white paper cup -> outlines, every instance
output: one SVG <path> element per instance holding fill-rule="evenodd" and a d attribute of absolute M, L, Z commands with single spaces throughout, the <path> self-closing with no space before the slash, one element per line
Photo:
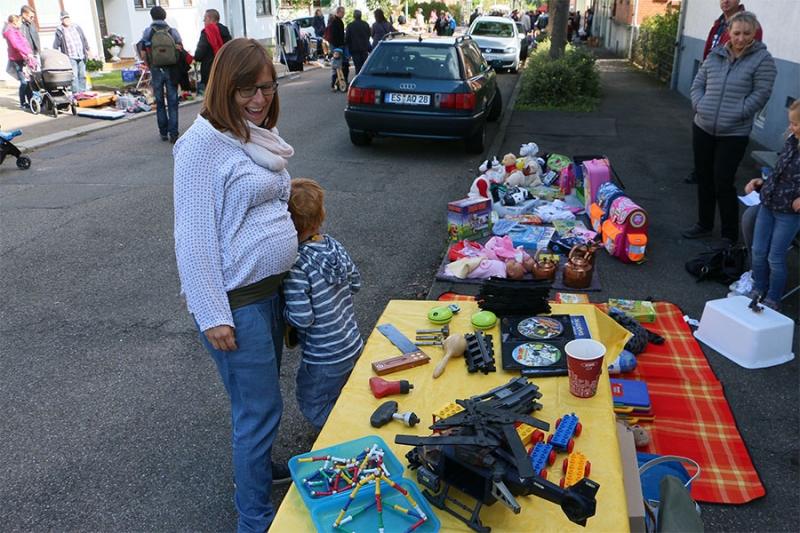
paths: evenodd
<path fill-rule="evenodd" d="M 576 339 L 566 344 L 565 350 L 567 354 L 567 359 L 570 391 L 572 395 L 581 398 L 592 398 L 596 393 L 600 375 L 601 375 L 606 348 L 602 343 L 591 339 Z"/>

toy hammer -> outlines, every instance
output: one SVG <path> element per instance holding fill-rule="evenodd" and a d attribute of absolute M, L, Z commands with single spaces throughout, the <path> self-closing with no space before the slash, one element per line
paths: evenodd
<path fill-rule="evenodd" d="M 372 414 L 370 421 L 371 425 L 376 428 L 380 428 L 392 420 L 397 419 L 407 426 L 412 427 L 421 421 L 416 414 L 410 411 L 404 414 L 397 414 L 399 404 L 395 401 L 386 401 Z"/>
<path fill-rule="evenodd" d="M 438 378 L 444 371 L 449 359 L 453 356 L 459 357 L 463 355 L 467 347 L 466 339 L 460 334 L 453 334 L 443 341 L 443 345 L 445 352 L 444 358 L 437 364 L 433 372 L 433 379 Z"/>

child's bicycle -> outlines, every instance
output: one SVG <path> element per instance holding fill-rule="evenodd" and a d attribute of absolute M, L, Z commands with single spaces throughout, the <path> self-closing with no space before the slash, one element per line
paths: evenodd
<path fill-rule="evenodd" d="M 334 84 L 334 88 L 342 92 L 346 92 L 348 88 L 343 72 L 343 70 L 341 67 L 336 69 L 336 73 L 337 77 L 336 81 Z"/>
<path fill-rule="evenodd" d="M 22 131 L 18 129 L 10 132 L 4 132 L 0 131 L 0 165 L 4 161 L 7 155 L 11 155 L 15 157 L 17 167 L 22 170 L 28 170 L 31 166 L 31 160 L 27 155 L 22 155 L 19 149 L 14 144 L 10 142 L 15 136 L 21 135 Z"/>

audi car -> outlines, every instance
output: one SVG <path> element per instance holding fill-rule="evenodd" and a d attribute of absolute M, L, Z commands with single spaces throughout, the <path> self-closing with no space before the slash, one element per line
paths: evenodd
<path fill-rule="evenodd" d="M 521 51 L 523 35 L 521 35 L 514 20 L 509 18 L 492 16 L 481 16 L 474 20 L 467 32 L 478 45 L 485 58 L 488 62 L 498 61 L 502 62 L 502 67 L 509 69 L 513 72 L 517 72 L 520 66 Z"/>
<path fill-rule="evenodd" d="M 470 36 L 430 37 L 397 33 L 388 35 L 372 52 L 361 71 L 353 80 L 349 88 L 345 116 L 352 144 L 359 146 L 369 145 L 374 137 L 407 137 L 441 139 L 463 139 L 468 153 L 483 153 L 485 143 L 485 122 L 498 119 L 502 111 L 502 99 L 494 69 L 486 62 L 477 45 Z"/>

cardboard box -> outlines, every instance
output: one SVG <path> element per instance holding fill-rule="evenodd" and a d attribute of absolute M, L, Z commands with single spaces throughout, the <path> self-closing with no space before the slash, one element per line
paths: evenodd
<path fill-rule="evenodd" d="M 610 310 L 618 310 L 633 318 L 643 323 L 654 323 L 656 319 L 656 315 L 654 307 L 652 303 L 648 301 L 613 299 L 608 299 Z"/>
<path fill-rule="evenodd" d="M 623 470 L 623 475 L 631 533 L 645 533 L 646 529 L 645 512 L 636 452 L 633 435 L 625 425 L 617 422 L 617 431 Z"/>
<path fill-rule="evenodd" d="M 584 294 L 572 293 L 555 293 L 555 303 L 572 304 L 586 304 L 590 303 L 588 296 Z"/>
<path fill-rule="evenodd" d="M 474 239 L 491 236 L 492 221 L 491 217 L 492 207 L 491 200 L 484 198 L 467 198 L 448 203 L 447 221 L 449 239 L 453 242 L 465 239 Z"/>
<path fill-rule="evenodd" d="M 77 102 L 78 107 L 97 107 L 101 106 L 106 105 L 115 101 L 115 95 L 109 96 L 103 96 L 94 98 L 79 100 Z"/>

